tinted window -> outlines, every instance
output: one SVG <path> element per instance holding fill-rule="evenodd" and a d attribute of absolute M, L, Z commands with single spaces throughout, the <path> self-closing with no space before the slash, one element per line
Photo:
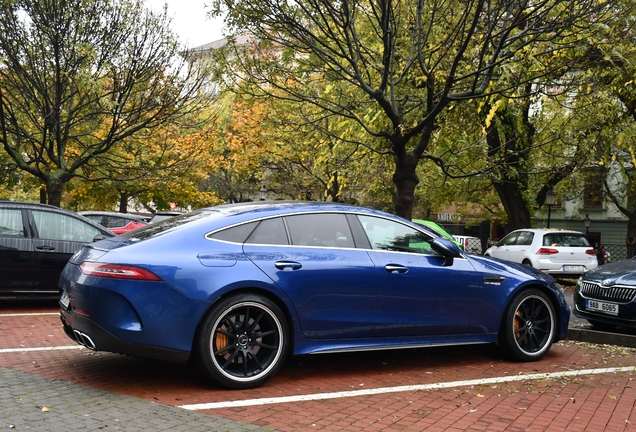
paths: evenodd
<path fill-rule="evenodd" d="M 23 224 L 21 210 L 17 209 L 0 209 L 0 236 L 7 237 L 26 237 L 26 230 Z"/>
<path fill-rule="evenodd" d="M 516 244 L 519 245 L 531 245 L 534 237 L 534 233 L 529 231 L 524 231 L 520 233 L 519 234 Z"/>
<path fill-rule="evenodd" d="M 39 238 L 49 240 L 73 241 L 78 242 L 92 242 L 95 236 L 102 233 L 97 229 L 81 220 L 62 214 L 51 212 L 33 210 L 32 212 L 37 229 Z"/>
<path fill-rule="evenodd" d="M 583 235 L 568 233 L 551 233 L 544 236 L 543 246 L 564 247 L 590 247 L 590 243 L 588 241 Z"/>
<path fill-rule="evenodd" d="M 339 247 L 351 248 L 355 247 L 353 241 L 351 232 L 345 216 L 342 214 L 310 214 L 306 215 L 291 216 L 286 218 L 288 227 L 290 232 L 291 240 L 293 245 L 306 246 Z"/>
<path fill-rule="evenodd" d="M 258 226 L 250 236 L 246 242 L 252 244 L 289 245 L 283 220 L 280 218 L 274 218 L 261 221 Z"/>
<path fill-rule="evenodd" d="M 408 226 L 392 221 L 380 218 L 365 216 L 358 216 L 373 249 L 396 251 L 438 255 L 432 249 L 429 242 L 432 238 L 427 235 Z"/>
<path fill-rule="evenodd" d="M 248 236 L 251 234 L 258 222 L 253 222 L 244 224 L 232 227 L 215 233 L 208 237 L 212 239 L 225 241 L 237 243 L 244 243 Z"/>

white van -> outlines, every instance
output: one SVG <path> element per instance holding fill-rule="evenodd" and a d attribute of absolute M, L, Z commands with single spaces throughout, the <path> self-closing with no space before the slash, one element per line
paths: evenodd
<path fill-rule="evenodd" d="M 454 238 L 461 243 L 464 250 L 469 253 L 474 254 L 478 254 L 478 255 L 482 254 L 482 245 L 481 241 L 478 237 L 457 235 L 453 235 Z"/>

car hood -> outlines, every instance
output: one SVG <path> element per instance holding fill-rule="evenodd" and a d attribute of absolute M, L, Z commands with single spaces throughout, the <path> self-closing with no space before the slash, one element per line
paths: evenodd
<path fill-rule="evenodd" d="M 599 266 L 596 269 L 589 271 L 583 275 L 583 279 L 589 281 L 593 281 L 601 283 L 606 286 L 619 285 L 636 285 L 636 260 L 632 259 L 626 259 Z"/>

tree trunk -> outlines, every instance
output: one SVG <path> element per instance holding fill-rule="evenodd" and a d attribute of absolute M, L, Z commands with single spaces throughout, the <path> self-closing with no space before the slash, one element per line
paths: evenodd
<path fill-rule="evenodd" d="M 119 212 L 122 213 L 127 213 L 128 201 L 128 194 L 124 191 L 120 191 L 119 208 Z"/>
<path fill-rule="evenodd" d="M 395 171 L 393 177 L 393 181 L 396 187 L 395 206 L 395 214 L 411 221 L 415 194 L 415 189 L 419 182 L 416 172 L 417 162 L 417 158 L 405 153 L 401 156 L 395 155 Z"/>
<path fill-rule="evenodd" d="M 47 181 L 48 203 L 49 204 L 60 208 L 61 203 L 61 199 L 63 190 L 63 186 L 62 182 L 58 179 L 49 179 Z"/>
<path fill-rule="evenodd" d="M 506 224 L 507 232 L 523 228 L 529 228 L 531 222 L 530 215 L 518 184 L 511 182 L 492 182 L 495 188 L 501 201 L 508 218 L 508 223 Z"/>

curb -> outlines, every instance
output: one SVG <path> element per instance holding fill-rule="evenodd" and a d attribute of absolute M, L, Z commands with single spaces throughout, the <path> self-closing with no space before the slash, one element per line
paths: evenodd
<path fill-rule="evenodd" d="M 576 341 L 600 344 L 617 345 L 632 348 L 636 348 L 636 336 L 588 329 L 576 327 L 569 327 L 567 335 L 567 339 Z"/>

